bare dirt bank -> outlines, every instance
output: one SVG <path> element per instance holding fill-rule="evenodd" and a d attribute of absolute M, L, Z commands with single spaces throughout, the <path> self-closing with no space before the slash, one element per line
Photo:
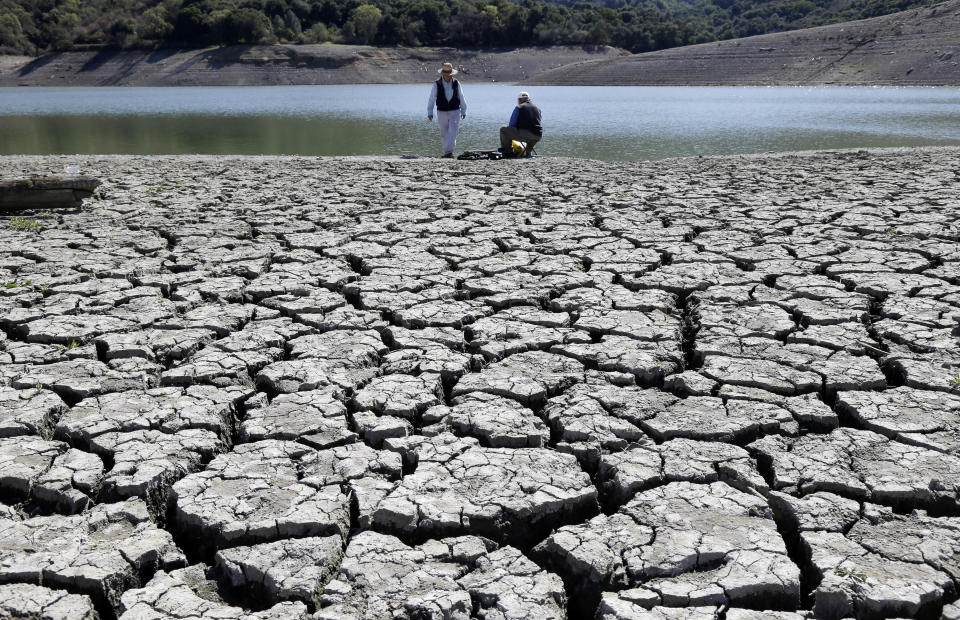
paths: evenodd
<path fill-rule="evenodd" d="M 881 17 L 821 27 L 672 49 L 657 52 L 591 61 L 547 71 L 537 76 L 532 83 L 564 85 L 710 85 L 714 84 L 747 85 L 820 85 L 837 84 L 873 85 L 960 85 L 960 0 L 951 0 L 940 4 Z"/>
<path fill-rule="evenodd" d="M 611 47 L 553 47 L 504 50 L 459 50 L 451 48 L 381 48 L 324 44 L 313 45 L 234 46 L 201 50 L 71 52 L 37 58 L 19 57 L 0 57 L 0 86 L 182 86 L 295 85 L 381 83 L 419 83 L 436 77 L 436 71 L 443 62 L 453 62 L 467 81 L 521 82 L 546 71 L 565 65 L 620 56 L 627 53 Z"/>

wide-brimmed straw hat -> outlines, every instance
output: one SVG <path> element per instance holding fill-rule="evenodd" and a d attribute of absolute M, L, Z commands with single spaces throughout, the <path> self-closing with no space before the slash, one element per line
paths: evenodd
<path fill-rule="evenodd" d="M 442 75 L 455 75 L 459 72 L 453 67 L 452 63 L 447 62 L 443 64 L 442 68 L 438 70 L 438 73 Z"/>

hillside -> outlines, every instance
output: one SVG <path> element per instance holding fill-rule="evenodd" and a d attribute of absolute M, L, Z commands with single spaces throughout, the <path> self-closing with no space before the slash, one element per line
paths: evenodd
<path fill-rule="evenodd" d="M 794 30 L 876 17 L 936 3 L 941 0 L 586 0 L 591 3 L 611 8 L 634 7 L 652 10 L 666 15 L 668 19 L 683 22 L 698 30 L 711 33 L 715 39 L 729 39 L 790 30 Z M 572 6 L 584 0 L 546 0 L 553 3 Z"/>
<path fill-rule="evenodd" d="M 51 52 L 113 50 L 199 49 L 239 44 L 316 43 L 420 47 L 495 48 L 570 45 L 608 45 L 639 53 L 719 40 L 791 30 L 884 15 L 938 1 L 934 0 L 390 0 L 0 0 L 0 54 L 42 56 Z"/>
<path fill-rule="evenodd" d="M 241 45 L 192 50 L 68 52 L 40 57 L 0 56 L 0 86 L 146 86 L 419 83 L 434 78 L 437 66 L 449 60 L 462 69 L 464 80 L 560 85 L 821 84 L 960 85 L 960 0 L 950 0 L 941 4 L 854 22 L 632 55 L 608 46 L 563 46 L 486 50 L 439 47 L 380 47 L 327 44 L 309 45 Z"/>
<path fill-rule="evenodd" d="M 599 85 L 798 84 L 960 85 L 960 0 L 951 1 L 881 17 L 802 30 L 704 44 L 576 64 L 547 71 L 537 76 L 531 83 L 561 85 Z"/>
<path fill-rule="evenodd" d="M 0 57 L 0 86 L 190 86 L 299 85 L 377 83 L 422 83 L 436 78 L 436 70 L 447 60 L 458 66 L 465 81 L 509 82 L 528 81 L 540 73 L 568 64 L 580 64 L 591 60 L 618 57 L 626 53 L 611 47 L 586 48 L 574 47 L 526 48 L 508 50 L 458 50 L 450 48 L 383 48 L 324 44 L 318 45 L 232 46 L 203 50 L 173 51 L 69 52 L 36 59 L 25 57 Z"/>

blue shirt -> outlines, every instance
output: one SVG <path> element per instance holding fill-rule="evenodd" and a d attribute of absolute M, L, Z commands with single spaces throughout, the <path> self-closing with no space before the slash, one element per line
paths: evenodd
<path fill-rule="evenodd" d="M 509 123 L 509 127 L 517 127 L 518 118 L 519 114 L 519 106 L 513 110 Z"/>

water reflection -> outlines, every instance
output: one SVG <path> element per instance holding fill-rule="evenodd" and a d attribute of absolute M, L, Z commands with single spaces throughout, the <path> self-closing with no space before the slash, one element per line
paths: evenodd
<path fill-rule="evenodd" d="M 434 155 L 439 153 L 438 130 L 424 119 L 427 87 L 416 85 L 213 88 L 0 88 L 0 154 L 84 153 L 168 154 Z M 642 160 L 681 156 L 834 148 L 940 145 L 960 145 L 960 88 L 538 87 L 531 94 L 544 111 L 546 135 L 538 150 L 542 156 L 569 156 L 611 160 Z M 457 149 L 496 147 L 498 127 L 508 119 L 518 87 L 495 84 L 465 85 L 470 107 L 467 121 L 463 123 Z"/>

